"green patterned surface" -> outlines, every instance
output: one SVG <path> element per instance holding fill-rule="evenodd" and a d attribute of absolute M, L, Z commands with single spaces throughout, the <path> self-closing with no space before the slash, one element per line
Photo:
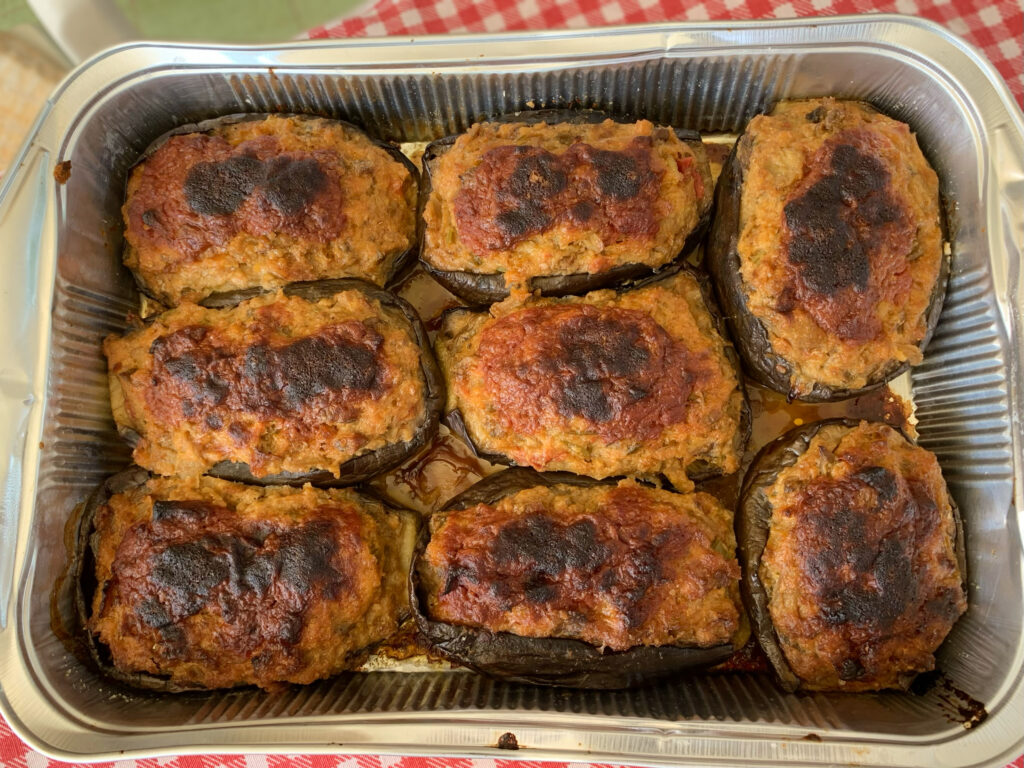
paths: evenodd
<path fill-rule="evenodd" d="M 116 0 L 117 4 L 145 38 L 172 40 L 185 40 L 233 43 L 257 43 L 287 40 L 310 28 L 345 14 L 359 5 L 360 0 Z M 35 21 L 25 0 L 0 0 L 0 30 Z"/>

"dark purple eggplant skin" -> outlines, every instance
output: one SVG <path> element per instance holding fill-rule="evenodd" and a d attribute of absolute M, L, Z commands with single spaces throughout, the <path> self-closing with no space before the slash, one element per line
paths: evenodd
<path fill-rule="evenodd" d="M 503 274 L 440 270 L 430 264 L 425 251 L 423 211 L 431 192 L 431 172 L 438 159 L 451 149 L 459 135 L 452 135 L 433 141 L 426 147 L 422 159 L 423 170 L 420 185 L 419 220 L 420 262 L 426 272 L 445 288 L 471 306 L 488 305 L 506 299 L 510 293 Z M 678 256 L 670 263 L 656 269 L 642 264 L 626 264 L 598 273 L 579 273 L 567 275 L 537 276 L 529 280 L 529 291 L 552 297 L 581 294 L 598 289 L 614 287 L 660 273 L 683 260 L 701 243 L 710 225 L 712 206 L 709 206 L 692 232 L 688 235 Z M 552 123 L 595 124 L 609 119 L 623 123 L 634 123 L 640 118 L 617 115 L 595 110 L 543 109 L 499 116 L 487 122 L 517 122 L 527 124 Z M 678 137 L 707 160 L 699 132 L 684 129 L 672 128 Z"/>
<path fill-rule="evenodd" d="M 744 133 L 734 146 L 724 165 L 716 187 L 712 223 L 705 250 L 706 266 L 713 280 L 718 298 L 737 346 L 747 376 L 758 383 L 795 400 L 810 402 L 833 402 L 858 396 L 883 385 L 908 369 L 910 364 L 893 361 L 862 388 L 856 389 L 834 388 L 818 381 L 807 394 L 800 395 L 792 391 L 791 380 L 793 369 L 792 363 L 773 349 L 765 325 L 748 309 L 743 287 L 738 250 L 742 190 L 749 152 L 749 138 Z M 924 351 L 937 325 L 944 301 L 950 268 L 950 257 L 943 256 L 938 277 L 927 310 L 926 333 L 919 346 Z M 939 215 L 944 240 L 948 240 L 948 229 L 945 215 Z"/>
<path fill-rule="evenodd" d="M 663 678 L 703 670 L 727 659 L 735 650 L 732 644 L 703 648 L 639 646 L 622 652 L 605 651 L 582 641 L 560 638 L 533 638 L 433 621 L 423 613 L 417 564 L 429 540 L 429 526 L 424 526 L 410 572 L 410 602 L 419 633 L 434 652 L 452 661 L 494 678 L 515 682 L 568 688 L 612 690 L 630 688 Z M 561 472 L 539 473 L 531 469 L 515 468 L 497 473 L 482 480 L 445 505 L 445 510 L 460 510 L 483 503 L 492 504 L 505 497 L 531 487 L 567 484 L 585 487 L 612 483 Z"/>
<path fill-rule="evenodd" d="M 800 689 L 800 680 L 787 662 L 769 612 L 769 595 L 759 576 L 762 557 L 768 539 L 773 508 L 764 495 L 784 469 L 793 465 L 808 449 L 813 438 L 825 427 L 840 425 L 852 429 L 858 426 L 859 421 L 839 418 L 823 420 L 792 429 L 762 448 L 751 464 L 744 479 L 735 521 L 739 558 L 742 570 L 741 594 L 752 623 L 753 633 L 775 672 L 778 683 L 784 690 L 792 692 Z M 950 495 L 956 534 L 954 548 L 963 581 L 964 594 L 967 592 L 966 550 L 962 517 L 956 504 Z"/>
<path fill-rule="evenodd" d="M 436 434 L 446 399 L 445 382 L 435 359 L 428 335 L 415 309 L 402 298 L 371 283 L 353 277 L 294 284 L 283 287 L 284 294 L 314 301 L 348 290 L 357 290 L 386 307 L 399 311 L 409 324 L 420 352 L 420 367 L 425 386 L 426 419 L 410 440 L 385 446 L 375 451 L 357 456 L 341 464 L 335 472 L 325 469 L 302 473 L 286 472 L 260 477 L 254 476 L 247 464 L 223 461 L 211 468 L 206 474 L 222 479 L 258 485 L 285 485 L 300 486 L 308 482 L 320 487 L 339 487 L 357 484 L 388 471 L 423 449 Z M 267 292 L 261 289 L 249 289 L 232 293 L 223 293 L 210 297 L 201 304 L 208 308 L 228 308 Z M 130 428 L 122 428 L 119 433 L 133 447 L 141 437 Z"/>
<path fill-rule="evenodd" d="M 736 439 L 736 450 L 742 455 L 750 439 L 752 430 L 752 417 L 741 368 L 740 360 L 729 334 L 728 327 L 716 302 L 709 278 L 705 274 L 680 263 L 675 263 L 668 268 L 637 282 L 617 287 L 617 294 L 643 288 L 682 271 L 688 272 L 698 281 L 704 301 L 715 324 L 716 329 L 725 343 L 725 353 L 734 369 L 743 399 L 740 423 Z M 469 432 L 461 410 L 455 408 L 444 413 L 443 422 L 449 429 L 467 443 L 478 457 L 493 464 L 500 464 L 513 467 L 517 466 L 511 458 L 503 454 L 491 453 L 480 449 Z M 687 468 L 687 475 L 693 482 L 699 482 L 723 475 L 721 470 L 699 459 Z M 445 315 L 462 312 L 473 312 L 471 308 L 457 307 L 446 311 Z M 672 487 L 667 478 L 661 477 L 661 483 L 668 487 Z"/>
<path fill-rule="evenodd" d="M 198 133 L 208 133 L 222 126 L 264 120 L 270 117 L 295 118 L 306 120 L 326 120 L 343 126 L 368 136 L 372 142 L 402 164 L 412 175 L 418 190 L 421 183 L 421 175 L 417 166 L 394 144 L 370 136 L 365 130 L 348 121 L 317 115 L 287 112 L 273 113 L 237 113 L 207 119 L 196 123 L 184 124 L 162 134 L 148 145 L 127 173 L 126 179 L 136 167 L 148 159 L 172 137 Z M 396 257 L 384 285 L 393 285 L 415 260 L 419 249 L 418 240 Z M 200 303 L 204 306 L 218 306 L 219 297 L 251 293 L 248 297 L 259 295 L 262 291 L 258 288 L 212 295 Z M 132 275 L 140 292 L 156 300 L 139 277 L 133 271 Z M 213 304 L 205 303 L 212 300 Z"/>

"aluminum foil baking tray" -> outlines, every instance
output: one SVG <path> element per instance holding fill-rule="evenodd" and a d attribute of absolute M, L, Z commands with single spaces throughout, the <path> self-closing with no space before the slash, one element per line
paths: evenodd
<path fill-rule="evenodd" d="M 160 754 L 257 751 L 494 755 L 499 735 L 510 730 L 524 749 L 502 756 L 660 764 L 935 766 L 1002 765 L 1024 750 L 1024 605 L 1021 501 L 1022 493 L 1021 259 L 1024 248 L 1024 120 L 996 72 L 978 52 L 933 23 L 896 15 L 797 21 L 690 24 L 561 32 L 317 42 L 261 48 L 219 48 L 140 43 L 102 53 L 73 73 L 52 98 L 0 195 L 0 294 L 0 473 L 0 709 L 20 736 L 44 753 L 74 761 Z M 868 100 L 912 126 L 940 176 L 955 230 L 950 294 L 936 335 L 912 379 L 922 444 L 938 455 L 967 525 L 971 607 L 941 650 L 939 664 L 949 682 L 922 694 L 784 695 L 763 675 L 708 676 L 626 692 L 575 692 L 499 683 L 456 671 L 350 673 L 309 687 L 185 696 L 127 694 L 96 678 L 69 655 L 50 629 L 50 591 L 64 561 L 63 526 L 73 508 L 103 478 L 128 460 L 111 422 L 100 339 L 123 326 L 138 297 L 121 263 L 120 206 L 126 170 L 153 138 L 176 125 L 243 110 L 311 112 L 347 118 L 384 137 L 417 142 L 466 128 L 474 119 L 530 107 L 576 105 L 632 114 L 703 131 L 735 131 L 778 98 L 827 94 Z M 969 696 L 985 705 L 987 719 L 961 717 Z M 70 161 L 70 178 L 57 182 L 54 167 Z"/>

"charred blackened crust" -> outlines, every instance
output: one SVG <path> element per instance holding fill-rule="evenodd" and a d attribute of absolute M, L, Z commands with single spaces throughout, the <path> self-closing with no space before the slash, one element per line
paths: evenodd
<path fill-rule="evenodd" d="M 426 147 L 422 159 L 422 174 L 419 193 L 418 239 L 421 245 L 420 261 L 426 271 L 445 288 L 470 305 L 484 305 L 503 300 L 510 294 L 503 274 L 440 270 L 432 266 L 424 249 L 424 210 L 431 193 L 431 174 L 438 160 L 452 148 L 459 135 L 452 135 L 433 141 Z M 536 276 L 529 280 L 529 289 L 551 297 L 582 294 L 590 291 L 613 287 L 663 272 L 674 264 L 680 263 L 703 239 L 711 222 L 712 206 L 708 206 L 692 232 L 688 235 L 678 256 L 670 263 L 658 269 L 641 264 L 624 264 L 599 273 L 580 273 L 565 275 Z M 625 124 L 635 123 L 639 118 L 611 114 L 595 110 L 545 109 L 508 114 L 494 118 L 488 122 L 535 124 L 545 123 L 596 124 L 609 120 Z M 677 136 L 706 164 L 706 152 L 698 132 L 684 129 L 672 128 Z"/>
<path fill-rule="evenodd" d="M 419 632 L 433 651 L 452 661 L 493 677 L 514 682 L 587 689 L 625 689 L 666 677 L 705 669 L 727 659 L 735 650 L 732 643 L 703 649 L 674 646 L 640 646 L 621 652 L 604 651 L 585 642 L 561 638 L 534 638 L 447 624 L 431 620 L 424 612 L 417 565 L 430 539 L 429 527 L 424 525 L 410 571 L 410 603 Z M 458 510 L 481 504 L 492 504 L 507 496 L 532 487 L 565 484 L 587 487 L 615 484 L 608 481 L 599 481 L 563 472 L 539 473 L 529 469 L 515 468 L 492 475 L 469 488 L 446 505 L 445 509 Z"/>
<path fill-rule="evenodd" d="M 317 120 L 331 122 L 367 136 L 370 141 L 404 166 L 418 187 L 420 183 L 420 172 L 416 165 L 394 144 L 374 138 L 358 126 L 348 121 L 313 115 L 298 113 L 283 112 L 279 113 L 239 113 L 222 116 L 179 126 L 157 137 L 143 152 L 126 174 L 127 179 L 133 170 L 147 160 L 173 137 L 183 135 L 212 132 L 218 128 L 248 122 L 261 121 L 271 117 L 276 117 L 307 121 Z M 420 246 L 416 241 L 400 254 L 395 255 L 385 285 L 390 285 L 415 259 Z M 159 299 L 148 288 L 140 276 L 133 271 L 132 275 L 140 292 L 154 299 Z M 255 288 L 248 291 L 231 292 L 235 294 L 252 292 L 250 296 L 260 295 L 261 289 Z M 132 248 L 126 241 L 126 257 Z M 218 306 L 203 302 L 203 306 Z M 209 298 L 216 301 L 216 293 Z"/>
<path fill-rule="evenodd" d="M 106 646 L 99 642 L 89 629 L 93 596 L 101 586 L 96 581 L 94 552 L 91 544 L 96 515 L 112 496 L 140 487 L 150 478 L 150 473 L 139 467 L 133 466 L 105 480 L 89 497 L 78 519 L 74 540 L 74 549 L 68 568 L 68 577 L 73 585 L 73 607 L 75 616 L 72 636 L 76 644 L 86 649 L 87 658 L 82 659 L 106 677 L 133 688 L 152 691 L 176 693 L 203 690 L 200 686 L 183 686 L 168 679 L 150 674 L 122 671 L 115 667 Z"/>
<path fill-rule="evenodd" d="M 282 290 L 285 295 L 298 297 L 313 302 L 346 291 L 356 290 L 385 307 L 399 312 L 408 324 L 420 352 L 420 370 L 425 386 L 424 406 L 426 418 L 409 441 L 387 445 L 374 451 L 357 456 L 339 465 L 336 471 L 324 469 L 303 473 L 285 472 L 256 478 L 248 464 L 227 461 L 218 463 L 206 473 L 221 479 L 260 485 L 302 485 L 308 482 L 321 487 L 338 487 L 356 484 L 393 468 L 425 447 L 436 434 L 446 397 L 446 388 L 426 331 L 415 309 L 403 299 L 368 282 L 354 278 L 337 279 L 287 285 Z M 203 302 L 205 307 L 221 309 L 228 308 L 267 292 L 259 288 L 215 295 Z M 118 432 L 133 446 L 139 441 L 140 435 L 131 428 L 121 427 Z"/>
<path fill-rule="evenodd" d="M 724 352 L 735 373 L 742 399 L 740 422 L 735 439 L 735 447 L 738 454 L 742 455 L 749 441 L 752 430 L 752 416 L 741 370 L 740 359 L 729 335 L 729 330 L 716 301 L 710 280 L 706 275 L 678 262 L 668 268 L 637 282 L 615 288 L 619 294 L 644 288 L 682 272 L 689 274 L 698 282 L 704 302 L 724 343 Z M 443 414 L 443 423 L 454 433 L 467 443 L 478 457 L 491 463 L 515 466 L 515 462 L 506 455 L 484 451 L 477 444 L 469 432 L 461 409 L 455 408 Z M 687 475 L 694 483 L 722 475 L 721 469 L 703 460 L 697 460 L 687 467 Z M 460 313 L 473 313 L 473 308 L 457 307 L 446 311 L 445 315 Z M 664 484 L 671 486 L 666 477 L 661 479 Z"/>
<path fill-rule="evenodd" d="M 781 472 L 794 464 L 808 449 L 812 440 L 822 429 L 837 425 L 852 429 L 858 426 L 858 421 L 847 419 L 828 419 L 791 430 L 765 446 L 756 456 L 745 476 L 735 523 L 739 558 L 742 570 L 741 594 L 752 622 L 754 635 L 775 671 L 779 683 L 786 691 L 796 691 L 800 686 L 800 680 L 788 664 L 769 612 L 769 595 L 760 578 L 760 567 L 770 531 L 773 509 L 766 497 L 766 492 L 775 482 Z M 967 589 L 966 552 L 962 519 L 958 508 L 950 495 L 955 531 L 954 549 L 965 593 Z"/>
<path fill-rule="evenodd" d="M 132 688 L 165 693 L 197 692 L 210 690 L 199 685 L 185 685 L 160 676 L 138 672 L 128 672 L 118 669 L 114 664 L 108 648 L 89 629 L 94 594 L 104 586 L 96 582 L 96 561 L 94 553 L 95 519 L 98 512 L 114 495 L 140 488 L 153 476 L 143 468 L 134 465 L 106 479 L 90 496 L 76 519 L 66 577 L 71 585 L 73 618 L 64 626 L 75 649 L 84 649 L 84 654 L 79 654 L 80 660 L 92 667 L 107 678 Z M 412 513 L 392 507 L 389 502 L 375 494 L 364 494 L 366 501 L 385 506 L 389 512 L 402 515 L 410 525 L 417 526 L 418 522 Z M 360 663 L 374 650 L 370 647 L 359 652 L 353 659 L 353 665 Z M 406 546 L 403 557 L 412 556 Z"/>
<path fill-rule="evenodd" d="M 864 387 L 857 389 L 838 389 L 817 381 L 809 392 L 799 396 L 792 390 L 791 381 L 793 370 L 792 362 L 774 350 L 764 325 L 747 307 L 738 252 L 741 206 L 744 178 L 749 160 L 749 138 L 744 134 L 736 143 L 723 166 L 716 188 L 711 229 L 706 246 L 706 266 L 713 279 L 716 292 L 734 339 L 747 376 L 760 384 L 794 399 L 809 402 L 832 402 L 857 396 L 884 384 L 907 370 L 910 364 L 894 361 L 880 372 Z M 944 301 L 950 268 L 950 258 L 943 254 L 939 275 L 931 296 L 926 317 L 927 330 L 919 346 L 923 350 L 927 345 L 937 325 Z M 948 240 L 947 220 L 940 205 L 940 223 L 944 241 Z"/>

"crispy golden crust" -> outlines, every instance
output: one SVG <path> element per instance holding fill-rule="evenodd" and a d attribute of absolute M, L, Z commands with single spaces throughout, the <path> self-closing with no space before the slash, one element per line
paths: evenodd
<path fill-rule="evenodd" d="M 348 290 L 314 302 L 280 293 L 254 298 L 230 309 L 214 310 L 187 303 L 161 315 L 144 328 L 104 341 L 116 421 L 141 435 L 133 453 L 136 463 L 164 476 L 200 474 L 222 461 L 246 463 L 257 478 L 282 472 L 332 471 L 353 457 L 410 439 L 428 417 L 419 348 L 405 316 L 356 290 Z"/>
<path fill-rule="evenodd" d="M 918 364 L 928 328 L 928 310 L 940 276 L 943 255 L 937 177 L 926 161 L 908 127 L 861 104 L 828 98 L 780 103 L 770 115 L 754 118 L 737 146 L 737 158 L 744 169 L 737 250 L 748 310 L 764 324 L 774 351 L 793 364 L 791 392 L 796 395 L 809 393 L 816 382 L 835 389 L 857 389 L 904 362 Z"/>
<path fill-rule="evenodd" d="M 211 293 L 338 277 L 359 277 L 382 285 L 391 273 L 395 259 L 415 243 L 417 182 L 409 169 L 356 129 L 334 121 L 303 117 L 271 116 L 263 120 L 218 125 L 207 133 L 173 136 L 135 169 L 129 179 L 123 212 L 127 246 L 124 263 L 137 274 L 148 291 L 170 306 L 186 299 L 198 301 Z"/>
<path fill-rule="evenodd" d="M 617 486 L 572 486 L 536 487 L 513 494 L 492 505 L 483 504 L 438 515 L 431 522 L 431 537 L 420 566 L 429 615 L 433 620 L 532 637 L 560 637 L 576 639 L 618 651 L 639 645 L 679 645 L 708 647 L 731 642 L 740 625 L 738 569 L 730 514 L 709 494 L 673 494 L 624 481 Z"/>
<path fill-rule="evenodd" d="M 697 462 L 728 473 L 739 469 L 743 397 L 735 371 L 726 356 L 726 343 L 718 333 L 694 276 L 683 272 L 642 288 L 620 293 L 601 291 L 579 298 L 534 300 L 521 307 L 510 303 L 493 306 L 490 314 L 459 312 L 449 315 L 435 345 L 448 385 L 448 410 L 460 410 L 472 441 L 480 449 L 541 470 L 566 470 L 598 478 L 620 475 L 665 475 L 680 491 L 693 488 L 686 471 Z"/>
<path fill-rule="evenodd" d="M 906 687 L 915 674 L 934 668 L 933 653 L 967 606 L 955 550 L 956 528 L 948 493 L 934 455 L 912 444 L 888 426 L 863 422 L 856 429 L 839 425 L 822 428 L 795 464 L 783 470 L 765 495 L 772 507 L 771 527 L 759 574 L 768 594 L 770 615 L 786 660 L 807 689 L 856 691 Z"/>
<path fill-rule="evenodd" d="M 165 676 L 178 685 L 215 688 L 251 684 L 265 687 L 278 682 L 308 683 L 351 667 L 359 652 L 395 632 L 400 614 L 407 612 L 406 568 L 412 538 L 406 521 L 350 491 L 251 487 L 208 478 L 187 481 L 155 477 L 140 487 L 114 496 L 97 513 L 93 538 L 98 588 L 94 596 L 90 628 L 108 648 L 118 670 Z"/>
<path fill-rule="evenodd" d="M 609 120 L 599 124 L 552 124 L 483 123 L 472 126 L 438 161 L 431 175 L 431 194 L 423 212 L 426 225 L 423 259 L 435 269 L 486 274 L 505 273 L 508 284 L 518 284 L 533 276 L 600 272 L 629 263 L 660 267 L 674 260 L 710 205 L 711 180 L 706 161 L 668 128 L 659 128 L 647 121 L 626 125 Z"/>

